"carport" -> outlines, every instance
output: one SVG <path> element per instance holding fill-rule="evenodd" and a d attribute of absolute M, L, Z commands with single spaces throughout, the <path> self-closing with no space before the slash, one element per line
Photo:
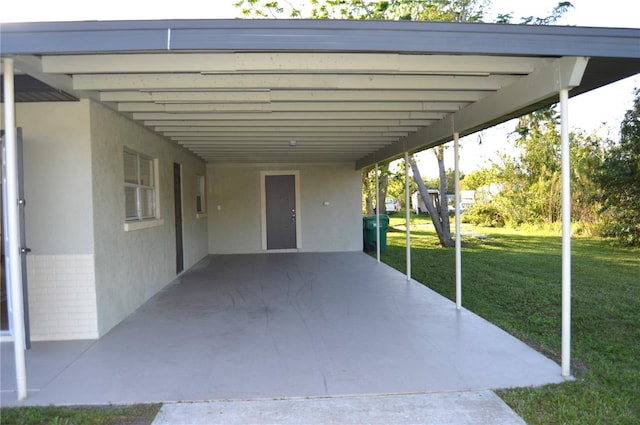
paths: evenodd
<path fill-rule="evenodd" d="M 347 163 L 359 170 L 452 140 L 560 100 L 562 104 L 563 146 L 568 153 L 568 98 L 637 73 L 640 69 L 640 30 L 629 29 L 409 22 L 235 20 L 219 21 L 98 22 L 2 25 L 2 44 L 4 107 L 7 171 L 6 199 L 17 199 L 14 100 L 28 93 L 45 101 L 47 93 L 91 100 L 109 108 L 213 164 L 260 164 Z M 26 396 L 22 311 L 18 233 L 18 201 L 5 204 L 8 221 L 7 261 L 14 319 L 15 352 L 19 398 Z M 563 375 L 569 375 L 570 307 L 570 261 L 569 208 L 564 208 L 563 287 Z M 406 296 L 415 289 L 409 270 L 403 282 L 394 274 L 388 278 L 408 303 L 419 302 Z M 458 309 L 442 308 L 447 313 L 431 324 L 450 323 L 469 313 Z M 475 337 L 455 327 L 451 334 L 441 332 L 446 326 L 436 333 L 459 342 Z M 564 205 L 569 206 L 569 161 L 564 155 Z M 417 316 L 407 321 L 407 333 L 413 320 L 432 311 L 426 304 L 414 305 Z M 333 324 L 334 335 L 323 335 L 330 341 L 339 337 L 340 326 Z M 381 264 L 367 263 L 365 269 L 380 270 Z M 271 318 L 267 309 L 262 312 L 260 322 Z M 401 352 L 399 343 L 385 358 Z M 309 392 L 322 395 L 323 385 Z M 368 365 L 383 371 L 387 364 Z M 341 306 L 338 296 L 332 308 Z M 23 89 L 13 90 L 18 80 Z"/>
<path fill-rule="evenodd" d="M 217 400 L 229 400 L 405 394 L 498 389 L 562 382 L 558 365 L 515 338 L 467 310 L 456 310 L 455 304 L 391 268 L 360 252 L 338 253 L 289 253 L 209 256 L 175 281 L 101 339 L 89 341 L 35 342 L 26 355 L 29 362 L 29 405 L 93 404 Z M 9 343 L 2 343 L 2 406 L 16 404 Z"/>

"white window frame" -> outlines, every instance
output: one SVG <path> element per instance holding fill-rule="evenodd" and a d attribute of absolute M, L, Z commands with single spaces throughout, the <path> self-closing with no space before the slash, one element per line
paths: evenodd
<path fill-rule="evenodd" d="M 206 178 L 202 175 L 196 175 L 196 217 L 199 218 L 206 217 L 207 211 L 206 183 Z"/>
<path fill-rule="evenodd" d="M 131 216 L 127 217 L 126 198 L 125 194 L 125 217 L 124 231 L 136 230 L 163 225 L 165 221 L 159 218 L 158 185 L 158 160 L 149 156 L 125 147 L 123 151 L 123 168 L 124 166 L 124 154 L 134 155 L 136 158 L 136 165 L 137 183 L 128 182 L 124 179 L 124 187 L 126 193 L 127 188 L 135 190 L 136 216 Z M 142 184 L 141 167 L 141 161 L 149 161 L 150 173 L 153 180 L 150 184 Z M 144 214 L 142 206 L 143 204 L 142 199 L 143 193 L 150 191 L 150 197 L 151 213 L 147 215 Z"/>

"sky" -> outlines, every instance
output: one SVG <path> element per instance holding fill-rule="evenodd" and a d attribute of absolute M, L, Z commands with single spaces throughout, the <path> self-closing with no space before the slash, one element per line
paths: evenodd
<path fill-rule="evenodd" d="M 110 0 L 106 2 L 96 2 L 84 0 L 23 0 L 19 1 L 5 1 L 0 10 L 0 22 L 28 22 L 102 20 L 185 19 L 207 19 L 240 18 L 242 13 L 232 5 L 238 0 L 181 0 L 176 2 L 157 0 Z M 640 74 L 571 99 L 569 105 L 570 129 L 582 130 L 588 133 L 596 132 L 603 137 L 617 138 L 619 127 L 625 112 L 632 107 L 634 87 L 640 88 Z M 574 8 L 565 14 L 557 25 L 640 28 L 640 0 L 571 0 Z M 515 122 L 511 121 L 461 140 L 460 167 L 463 172 L 468 173 L 497 158 L 496 152 L 505 152 L 505 139 L 515 127 Z M 491 6 L 485 13 L 485 21 L 492 21 L 497 14 L 512 13 L 514 23 L 519 22 L 519 17 L 534 16 L 538 17 L 547 16 L 559 0 L 491 0 Z M 419 163 L 425 176 L 430 177 L 437 175 L 436 164 L 432 154 L 424 153 L 419 156 Z M 445 158 L 446 168 L 453 168 L 453 157 L 452 152 Z M 299 5 L 305 1 L 289 0 Z M 480 137 L 483 144 L 477 144 Z"/>

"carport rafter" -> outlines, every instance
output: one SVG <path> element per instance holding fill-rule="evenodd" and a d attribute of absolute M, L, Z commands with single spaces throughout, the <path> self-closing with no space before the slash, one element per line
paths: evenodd
<path fill-rule="evenodd" d="M 134 90 L 159 91 L 164 89 L 181 90 L 242 89 L 267 89 L 308 90 L 312 89 L 355 90 L 373 90 L 377 89 L 390 90 L 497 90 L 515 79 L 513 75 L 456 75 L 455 73 L 446 75 L 378 74 L 369 72 L 361 74 L 321 73 L 309 74 L 284 74 L 280 73 L 260 74 L 210 74 L 192 73 L 172 74 L 156 73 L 142 74 L 73 74 L 73 89 L 78 90 L 105 91 L 123 91 Z"/>
<path fill-rule="evenodd" d="M 478 55 L 453 56 L 440 54 L 423 56 L 394 53 L 332 53 L 320 52 L 308 53 L 304 52 L 292 53 L 273 52 L 253 53 L 219 53 L 208 53 L 127 54 L 87 55 L 52 55 L 43 58 L 43 68 L 46 72 L 68 74 L 81 73 L 85 74 L 114 73 L 152 73 L 159 68 L 171 73 L 258 73 L 265 72 L 294 73 L 313 73 L 330 72 L 362 74 L 374 73 L 385 74 L 436 74 L 443 75 L 520 74 L 524 75 L 533 71 L 538 65 L 540 59 L 533 57 L 510 58 L 498 56 L 489 57 Z"/>
<path fill-rule="evenodd" d="M 308 102 L 286 102 L 252 103 L 179 103 L 175 102 L 167 103 L 157 101 L 153 103 L 147 102 L 137 102 L 119 103 L 118 110 L 124 112 L 224 112 L 300 112 L 381 112 L 385 111 L 394 112 L 411 112 L 415 111 L 449 113 L 456 111 L 467 104 L 464 102 L 416 102 L 394 101 L 364 102 L 337 101 L 329 102 L 318 102 L 312 103 Z"/>
<path fill-rule="evenodd" d="M 557 98 L 560 90 L 564 88 L 571 88 L 579 85 L 588 63 L 589 58 L 579 57 L 564 57 L 548 61 L 544 67 L 508 86 L 458 111 L 430 126 L 426 127 L 388 147 L 356 162 L 356 169 L 366 168 L 379 161 L 395 159 L 403 155 L 404 151 L 414 152 L 430 148 L 452 140 L 454 131 L 462 136 L 488 127 L 495 122 L 496 117 L 516 116 L 515 111 L 522 111 L 546 101 Z M 450 124 L 455 123 L 454 127 Z"/>
<path fill-rule="evenodd" d="M 472 102 L 478 100 L 484 95 L 486 91 L 455 91 L 447 92 L 428 90 L 382 90 L 378 89 L 364 90 L 346 90 L 334 91 L 305 89 L 301 90 L 270 89 L 244 91 L 236 89 L 212 89 L 210 90 L 186 91 L 171 91 L 167 90 L 149 91 L 112 91 L 100 93 L 100 100 L 104 102 L 156 102 L 167 103 L 172 102 L 181 103 L 185 102 L 200 103 L 284 102 L 296 102 L 313 100 L 317 102 L 332 102 L 336 101 L 367 102 L 398 101 L 407 102 L 411 101 L 430 102 Z"/>

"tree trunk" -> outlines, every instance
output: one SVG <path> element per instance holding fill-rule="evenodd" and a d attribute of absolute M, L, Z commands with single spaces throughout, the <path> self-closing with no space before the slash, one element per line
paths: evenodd
<path fill-rule="evenodd" d="M 379 173 L 378 180 L 378 193 L 375 192 L 375 169 L 373 169 L 368 172 L 362 174 L 362 181 L 364 190 L 365 204 L 365 210 L 367 215 L 374 215 L 379 205 L 381 206 L 380 211 L 381 215 L 386 213 L 385 202 L 389 179 L 388 164 L 383 164 L 378 166 Z"/>
<path fill-rule="evenodd" d="M 446 173 L 444 163 L 444 146 L 442 145 L 434 149 L 438 164 L 439 171 L 440 193 L 440 203 L 439 208 L 440 219 L 443 225 L 443 234 L 445 238 L 450 245 L 442 245 L 445 246 L 449 246 L 453 247 L 455 243 L 451 237 L 450 223 L 449 218 L 448 206 Z"/>
<path fill-rule="evenodd" d="M 446 247 L 454 247 L 455 243 L 451 237 L 450 232 L 449 219 L 447 206 L 446 202 L 444 205 L 445 213 L 444 217 L 441 213 L 443 208 L 442 202 L 438 202 L 439 208 L 436 207 L 433 202 L 423 181 L 414 157 L 411 155 L 409 158 L 410 163 L 413 173 L 413 178 L 418 187 L 419 194 L 422 198 L 431 218 L 433 224 L 439 239 L 441 246 Z M 441 187 L 444 180 L 446 186 L 446 180 L 442 178 L 443 173 L 441 174 Z M 444 165 L 442 167 L 444 170 Z"/>
<path fill-rule="evenodd" d="M 376 208 L 378 204 L 378 199 L 381 209 L 379 210 L 380 214 L 386 214 L 386 195 L 388 187 L 389 176 L 388 169 L 388 165 L 379 166 L 380 175 L 379 178 L 379 191 L 376 203 Z"/>
<path fill-rule="evenodd" d="M 371 186 L 369 176 L 369 172 L 362 172 L 362 181 L 364 189 L 365 199 L 365 207 L 366 215 L 373 215 L 373 194 L 374 190 Z"/>

